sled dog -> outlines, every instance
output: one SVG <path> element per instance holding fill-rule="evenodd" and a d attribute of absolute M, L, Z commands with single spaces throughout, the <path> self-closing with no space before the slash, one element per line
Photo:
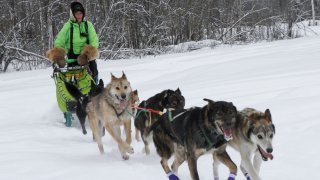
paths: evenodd
<path fill-rule="evenodd" d="M 230 139 L 232 136 L 232 127 L 235 123 L 237 111 L 235 106 L 231 103 L 223 101 L 219 101 L 215 102 L 208 99 L 203 99 L 209 103 L 203 107 L 195 107 L 188 109 L 170 111 L 166 113 L 156 122 L 151 126 L 147 133 L 153 133 L 153 139 L 158 154 L 161 158 L 161 164 L 165 172 L 169 177 L 169 179 L 178 179 L 177 175 L 178 167 L 186 160 L 187 160 L 191 177 L 194 180 L 198 180 L 199 178 L 197 167 L 197 159 L 202 155 L 208 153 L 212 154 L 214 158 L 218 159 L 228 167 L 230 171 L 230 179 L 234 178 L 237 172 L 237 167 L 231 159 L 226 151 L 227 141 L 226 139 Z M 168 160 L 174 153 L 174 160 L 170 170 L 168 164 Z"/>
<path fill-rule="evenodd" d="M 129 82 L 125 74 L 123 72 L 122 77 L 118 78 L 111 74 L 111 80 L 99 95 L 96 96 L 90 99 L 92 100 L 87 104 L 86 110 L 88 117 L 89 123 L 93 133 L 94 138 L 97 142 L 100 153 L 103 154 L 104 150 L 103 145 L 101 139 L 101 132 L 98 125 L 100 121 L 100 123 L 107 131 L 117 143 L 121 155 L 124 160 L 130 159 L 127 153 L 131 154 L 134 153 L 133 147 L 130 145 L 132 140 L 131 137 L 131 120 L 132 108 L 130 107 L 132 104 L 131 100 L 132 90 Z M 125 141 L 121 138 L 121 133 L 120 126 L 124 126 L 126 138 Z"/>
<path fill-rule="evenodd" d="M 274 159 L 272 154 L 273 150 L 272 140 L 275 133 L 275 127 L 272 121 L 270 110 L 266 108 L 265 112 L 261 112 L 251 108 L 246 108 L 239 112 L 238 111 L 237 119 L 236 123 L 232 130 L 233 132 L 233 139 L 227 143 L 240 152 L 241 158 L 241 163 L 240 168 L 243 173 L 247 178 L 249 180 L 261 180 L 259 174 L 260 168 L 262 161 L 266 161 L 269 159 Z M 214 161 L 214 174 L 218 174 L 218 161 Z M 251 159 L 253 155 L 253 164 Z"/>
<path fill-rule="evenodd" d="M 161 92 L 140 103 L 138 107 L 162 111 L 165 109 L 183 109 L 185 105 L 185 99 L 181 93 L 180 89 L 178 87 L 175 91 L 168 89 Z M 149 145 L 149 141 L 151 141 L 146 138 L 146 128 L 148 127 L 156 121 L 157 121 L 160 116 L 159 114 L 144 112 L 138 112 L 142 110 L 138 110 L 137 116 L 135 117 L 134 121 L 135 129 L 136 127 L 135 136 L 136 140 L 139 141 L 139 132 L 140 132 L 144 145 L 144 150 L 146 154 L 150 153 Z"/>

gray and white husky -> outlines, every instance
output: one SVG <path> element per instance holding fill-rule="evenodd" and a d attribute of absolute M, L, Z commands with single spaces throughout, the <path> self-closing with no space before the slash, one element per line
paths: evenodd
<path fill-rule="evenodd" d="M 266 108 L 265 112 L 261 112 L 256 110 L 252 108 L 246 108 L 239 112 L 238 111 L 237 119 L 236 123 L 232 130 L 233 134 L 233 139 L 228 142 L 228 144 L 241 153 L 241 161 L 240 168 L 244 175 L 246 176 L 247 180 L 261 180 L 259 173 L 262 161 L 266 161 L 269 159 L 273 160 L 273 154 L 272 156 L 273 148 L 272 142 L 275 132 L 275 127 L 272 121 L 270 110 Z M 219 179 L 218 170 L 219 160 L 215 158 L 214 163 L 214 173 L 215 179 Z"/>

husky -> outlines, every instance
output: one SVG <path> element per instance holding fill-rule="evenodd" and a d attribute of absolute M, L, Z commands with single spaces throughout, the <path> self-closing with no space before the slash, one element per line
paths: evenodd
<path fill-rule="evenodd" d="M 91 98 L 101 93 L 104 87 L 104 83 L 102 79 L 101 78 L 98 85 L 97 85 L 92 81 L 91 85 L 91 89 L 88 95 L 83 95 L 78 89 L 78 88 L 71 84 L 67 82 L 64 82 L 67 90 L 71 95 L 72 96 L 76 99 L 77 103 L 76 108 L 76 114 L 80 122 L 82 128 L 82 132 L 83 134 L 87 134 L 87 132 L 85 126 L 85 122 L 87 115 L 86 111 L 86 107 Z"/>
<path fill-rule="evenodd" d="M 246 176 L 247 180 L 261 180 L 259 173 L 262 161 L 268 161 L 268 159 L 272 160 L 273 158 L 272 151 L 273 153 L 273 147 L 272 142 L 275 132 L 275 127 L 272 121 L 270 110 L 266 108 L 265 112 L 261 112 L 256 110 L 252 108 L 246 108 L 239 112 L 238 111 L 237 119 L 236 123 L 232 130 L 234 132 L 232 140 L 227 143 L 240 152 L 241 157 L 241 161 L 240 168 L 244 175 Z M 218 175 L 218 166 L 219 160 L 214 160 L 214 174 Z M 253 163 L 251 161 L 253 155 Z"/>
<path fill-rule="evenodd" d="M 118 78 L 111 74 L 111 80 L 103 90 L 100 94 L 92 98 L 90 102 L 87 104 L 86 111 L 88 115 L 89 124 L 92 130 L 94 138 L 97 142 L 100 153 L 103 154 L 104 150 L 103 145 L 101 139 L 101 132 L 98 125 L 101 124 L 107 131 L 117 143 L 121 155 L 124 160 L 128 160 L 129 156 L 127 153 L 131 154 L 134 153 L 134 148 L 130 145 L 132 140 L 131 135 L 131 120 L 132 110 L 131 105 L 133 104 L 131 101 L 132 89 L 129 81 L 123 71 L 122 77 Z M 123 124 L 125 132 L 126 137 L 125 142 L 121 137 L 121 132 L 120 128 Z"/>
<path fill-rule="evenodd" d="M 237 112 L 236 107 L 231 103 L 223 101 L 219 101 L 215 102 L 208 99 L 203 99 L 209 103 L 203 107 L 194 107 L 189 109 L 169 111 L 164 115 L 147 130 L 148 134 L 153 133 L 153 140 L 158 154 L 161 158 L 161 164 L 165 172 L 170 180 L 176 180 L 180 179 L 176 176 L 179 166 L 186 160 L 187 160 L 191 177 L 194 180 L 198 180 L 199 178 L 197 167 L 197 161 L 200 156 L 209 153 L 213 155 L 213 157 L 218 159 L 228 167 L 230 171 L 230 175 L 228 180 L 234 180 L 237 172 L 237 167 L 231 159 L 226 151 L 227 141 L 226 139 L 232 138 L 232 126 L 235 124 Z M 172 155 L 173 153 L 175 158 L 170 170 L 168 165 L 168 161 Z"/>
<path fill-rule="evenodd" d="M 185 99 L 181 93 L 180 89 L 178 87 L 175 91 L 170 89 L 165 90 L 153 96 L 146 100 L 141 102 L 138 107 L 141 108 L 153 109 L 154 110 L 162 111 L 165 109 L 183 109 L 185 105 Z M 159 119 L 160 115 L 159 114 L 144 112 L 140 112 L 143 110 L 138 110 L 137 116 L 136 116 L 134 120 L 134 124 L 136 129 L 135 133 L 136 131 L 135 137 L 138 142 L 139 140 L 139 131 L 145 147 L 144 145 L 144 151 L 147 155 L 150 154 L 149 143 L 150 140 L 151 142 L 151 138 L 147 139 L 146 136 L 146 129 L 152 124 Z"/>

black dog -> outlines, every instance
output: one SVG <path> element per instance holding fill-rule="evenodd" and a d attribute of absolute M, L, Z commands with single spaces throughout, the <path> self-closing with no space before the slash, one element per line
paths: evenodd
<path fill-rule="evenodd" d="M 185 99 L 182 95 L 180 90 L 178 87 L 178 89 L 174 91 L 169 89 L 161 92 L 146 100 L 141 102 L 138 107 L 157 110 L 162 111 L 169 108 L 176 109 L 183 109 L 185 105 Z M 149 154 L 150 152 L 148 145 L 149 143 L 147 139 L 146 138 L 146 128 L 150 126 L 153 122 L 157 121 L 160 116 L 159 114 L 151 113 L 151 118 L 149 113 L 145 112 L 141 112 L 141 110 L 138 110 L 134 122 L 134 124 L 136 128 L 136 138 L 138 141 L 138 132 L 139 130 L 143 141 L 145 145 L 145 150 L 146 154 Z"/>
<path fill-rule="evenodd" d="M 236 107 L 231 103 L 223 101 L 214 102 L 208 99 L 203 99 L 209 103 L 203 107 L 195 107 L 190 109 L 170 111 L 165 114 L 147 130 L 147 134 L 153 131 L 153 139 L 157 152 L 161 158 L 161 164 L 164 170 L 168 175 L 170 180 L 175 180 L 180 179 L 172 172 L 176 173 L 180 165 L 186 160 L 187 160 L 191 176 L 193 180 L 198 180 L 199 178 L 197 167 L 197 159 L 202 155 L 206 153 L 212 153 L 214 158 L 218 158 L 222 162 L 230 169 L 230 177 L 234 176 L 237 172 L 237 167 L 230 158 L 226 151 L 226 137 L 229 138 L 232 134 L 231 127 L 235 124 L 237 112 Z M 175 154 L 175 158 L 171 167 L 173 172 L 170 169 L 168 165 L 168 161 L 173 154 Z"/>
<path fill-rule="evenodd" d="M 78 89 L 78 88 L 71 84 L 67 82 L 65 82 L 65 85 L 68 92 L 75 98 L 77 102 L 76 109 L 76 114 L 80 122 L 82 128 L 82 132 L 83 134 L 87 134 L 87 132 L 85 126 L 85 120 L 87 115 L 86 110 L 87 103 L 90 102 L 90 98 L 95 96 L 99 94 L 103 91 L 104 87 L 104 83 L 102 79 L 101 78 L 98 85 L 97 85 L 92 81 L 91 85 L 91 89 L 88 95 L 83 95 Z"/>

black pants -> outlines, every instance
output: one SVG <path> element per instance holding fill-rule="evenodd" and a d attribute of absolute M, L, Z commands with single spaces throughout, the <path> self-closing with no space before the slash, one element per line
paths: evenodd
<path fill-rule="evenodd" d="M 98 72 L 96 60 L 91 61 L 89 63 L 89 67 L 92 74 L 92 77 L 94 77 L 98 75 Z"/>
<path fill-rule="evenodd" d="M 94 79 L 95 83 L 98 83 L 99 79 L 98 81 L 98 72 L 96 60 L 92 60 L 94 61 L 90 61 L 89 64 L 89 68 L 91 72 L 90 72 L 93 79 Z"/>

